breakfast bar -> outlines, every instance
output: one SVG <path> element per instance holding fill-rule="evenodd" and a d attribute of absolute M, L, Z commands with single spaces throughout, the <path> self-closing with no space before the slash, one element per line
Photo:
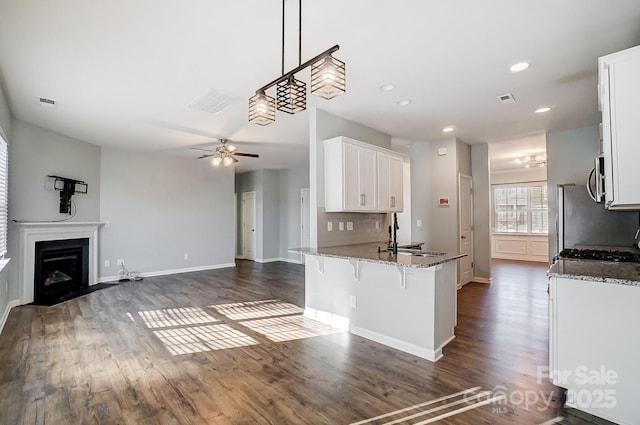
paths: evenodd
<path fill-rule="evenodd" d="M 456 319 L 457 260 L 465 255 L 415 250 L 400 250 L 396 255 L 388 251 L 385 244 L 368 243 L 362 244 L 322 248 L 298 248 L 289 251 L 305 255 L 305 316 L 347 329 L 352 333 L 435 362 L 441 357 L 443 347 L 455 337 L 454 330 Z"/>

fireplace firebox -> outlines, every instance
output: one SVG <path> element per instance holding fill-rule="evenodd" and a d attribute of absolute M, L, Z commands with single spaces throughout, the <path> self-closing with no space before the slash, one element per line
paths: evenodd
<path fill-rule="evenodd" d="M 79 239 L 71 239 L 47 241 L 40 241 L 35 243 L 34 295 L 34 303 L 49 303 L 53 300 L 63 300 L 78 291 L 88 288 L 89 284 L 89 237 Z"/>

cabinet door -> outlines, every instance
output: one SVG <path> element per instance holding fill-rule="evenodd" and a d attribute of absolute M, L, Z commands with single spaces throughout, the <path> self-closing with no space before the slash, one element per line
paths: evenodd
<path fill-rule="evenodd" d="M 392 156 L 389 160 L 389 194 L 391 211 L 400 212 L 403 210 L 403 163 L 402 158 Z"/>
<path fill-rule="evenodd" d="M 640 156 L 640 121 L 638 113 L 640 109 L 640 49 L 635 54 L 610 64 L 609 69 L 609 83 L 611 147 L 611 153 L 613 193 L 608 199 L 613 207 L 630 208 L 636 208 L 640 203 L 640 185 L 638 185 L 638 160 Z"/>
<path fill-rule="evenodd" d="M 377 211 L 377 199 L 376 188 L 377 184 L 376 157 L 376 151 L 369 149 L 360 147 L 358 149 L 359 183 L 360 200 L 358 210 L 365 211 Z"/>
<path fill-rule="evenodd" d="M 391 207 L 390 180 L 390 165 L 391 159 L 389 155 L 381 153 L 377 153 L 378 184 L 377 197 L 378 195 L 378 211 L 391 211 Z"/>
<path fill-rule="evenodd" d="M 343 143 L 343 154 L 344 158 L 343 163 L 343 177 L 344 209 L 355 211 L 361 209 L 361 200 L 362 200 L 360 188 L 360 175 L 359 156 L 360 147 L 346 143 Z"/>

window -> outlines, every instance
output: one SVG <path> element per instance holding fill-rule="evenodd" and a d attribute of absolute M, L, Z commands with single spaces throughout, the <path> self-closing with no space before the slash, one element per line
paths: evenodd
<path fill-rule="evenodd" d="M 520 185 L 494 186 L 494 220 L 496 233 L 515 233 L 538 234 L 548 234 L 548 208 L 547 187 L 545 183 L 537 183 L 530 185 Z"/>
<path fill-rule="evenodd" d="M 6 141 L 0 135 L 0 258 L 3 258 L 7 251 L 7 239 L 8 217 L 8 146 Z"/>

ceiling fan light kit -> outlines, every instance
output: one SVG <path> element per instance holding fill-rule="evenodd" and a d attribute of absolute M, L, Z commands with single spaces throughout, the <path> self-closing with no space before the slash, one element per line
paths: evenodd
<path fill-rule="evenodd" d="M 331 99 L 346 92 L 346 80 L 345 63 L 333 57 L 332 53 L 339 50 L 339 45 L 335 45 L 304 63 L 301 63 L 301 34 L 302 0 L 299 0 L 299 35 L 298 39 L 299 66 L 284 74 L 284 60 L 285 0 L 282 1 L 282 75 L 276 79 L 257 90 L 254 96 L 249 99 L 249 122 L 264 126 L 275 122 L 276 100 L 265 94 L 267 90 L 277 85 L 277 109 L 288 114 L 293 114 L 306 110 L 306 84 L 299 80 L 295 79 L 295 74 L 311 65 L 311 93 L 327 99 Z"/>
<path fill-rule="evenodd" d="M 237 152 L 235 145 L 228 144 L 228 139 L 219 139 L 222 145 L 215 148 L 215 151 L 210 151 L 211 153 L 201 155 L 198 159 L 211 158 L 211 164 L 216 167 L 221 166 L 228 167 L 238 162 L 235 156 L 242 156 L 246 157 L 259 158 L 259 154 Z M 199 148 L 192 148 L 190 149 L 203 150 Z"/>

